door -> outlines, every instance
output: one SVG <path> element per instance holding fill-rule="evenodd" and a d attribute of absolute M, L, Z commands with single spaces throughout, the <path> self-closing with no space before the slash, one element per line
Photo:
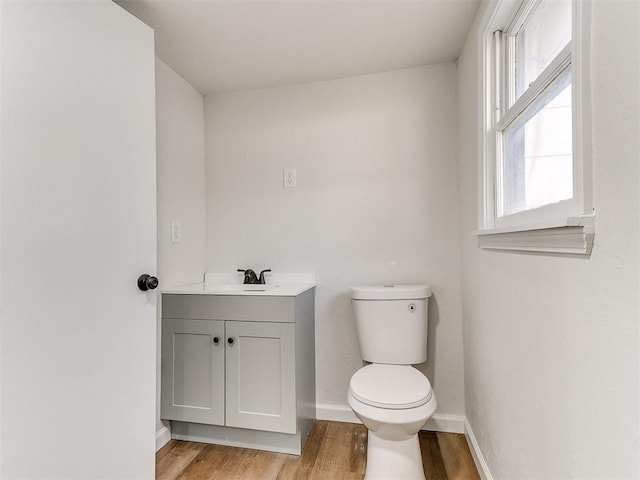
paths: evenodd
<path fill-rule="evenodd" d="M 218 425 L 224 425 L 224 383 L 225 379 L 224 354 L 224 322 L 208 320 L 162 319 L 162 388 L 161 415 L 163 419 Z"/>
<path fill-rule="evenodd" d="M 226 353 L 226 426 L 290 433 L 296 433 L 295 360 L 295 325 L 290 323 L 274 323 L 227 321 L 225 325 L 225 334 L 227 338 Z"/>
<path fill-rule="evenodd" d="M 156 272 L 154 58 L 153 31 L 109 0 L 90 1 L 58 1 L 0 2 L 1 55 L 0 60 L 0 302 L 1 374 L 0 475 L 4 478 L 125 478 L 150 479 L 154 478 L 156 293 L 139 291 L 135 282 L 140 274 Z"/>

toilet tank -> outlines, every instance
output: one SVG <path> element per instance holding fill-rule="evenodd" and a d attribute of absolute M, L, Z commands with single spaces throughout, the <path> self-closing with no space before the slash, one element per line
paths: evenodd
<path fill-rule="evenodd" d="M 351 295 L 359 346 L 363 360 L 373 363 L 410 365 L 426 362 L 427 348 L 427 326 L 428 298 L 432 293 L 427 285 L 389 285 L 378 286 L 351 287 Z"/>

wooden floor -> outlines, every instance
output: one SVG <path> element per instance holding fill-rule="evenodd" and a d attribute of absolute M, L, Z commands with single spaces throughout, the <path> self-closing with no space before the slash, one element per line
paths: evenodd
<path fill-rule="evenodd" d="M 289 455 L 255 450 L 172 440 L 156 454 L 156 480 L 295 480 L 361 480 L 364 475 L 366 455 L 367 433 L 364 425 L 324 421 L 317 421 L 310 435 L 302 456 Z M 420 432 L 419 436 L 425 473 L 428 480 L 480 480 L 464 435 L 446 433 Z"/>

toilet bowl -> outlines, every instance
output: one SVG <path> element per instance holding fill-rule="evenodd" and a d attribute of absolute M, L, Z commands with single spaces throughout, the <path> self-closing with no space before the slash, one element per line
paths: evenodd
<path fill-rule="evenodd" d="M 437 401 L 428 379 L 412 366 L 427 361 L 427 323 L 428 299 L 432 294 L 428 285 L 388 285 L 351 287 L 351 296 L 359 347 L 363 360 L 370 364 L 355 372 L 351 379 L 346 399 L 356 415 L 368 429 L 367 461 L 365 475 L 365 480 L 384 479 L 425 480 L 418 436 L 418 432 L 426 423 L 437 407 Z"/>
<path fill-rule="evenodd" d="M 418 437 L 417 433 L 425 424 L 437 408 L 437 401 L 427 378 L 412 366 L 398 365 L 372 364 L 358 370 L 351 379 L 347 396 L 347 400 L 356 415 L 368 429 L 367 462 L 365 480 L 392 479 L 421 480 L 425 479 Z"/>

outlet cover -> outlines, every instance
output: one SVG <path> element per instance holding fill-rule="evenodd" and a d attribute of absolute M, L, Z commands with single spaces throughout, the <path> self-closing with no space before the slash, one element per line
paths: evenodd
<path fill-rule="evenodd" d="M 284 168 L 283 171 L 283 187 L 286 188 L 291 188 L 296 187 L 296 169 L 294 168 Z"/>

